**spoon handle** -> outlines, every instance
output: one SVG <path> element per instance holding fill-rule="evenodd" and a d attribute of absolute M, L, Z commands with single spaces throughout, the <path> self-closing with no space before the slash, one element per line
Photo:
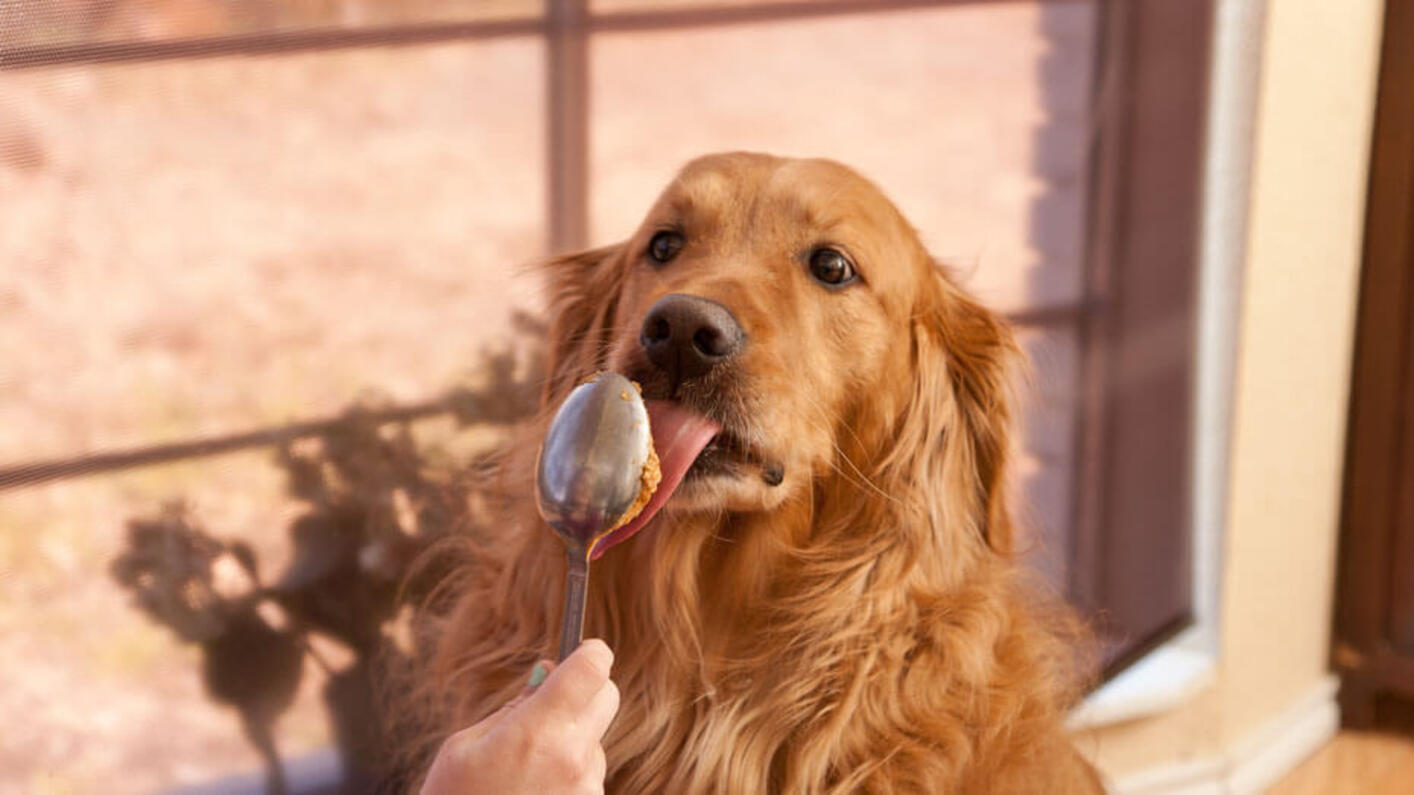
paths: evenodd
<path fill-rule="evenodd" d="M 581 551 L 567 549 L 568 568 L 567 572 L 565 601 L 563 615 L 558 660 L 562 661 L 567 657 L 580 645 L 583 634 L 583 624 L 589 567 L 586 555 Z"/>

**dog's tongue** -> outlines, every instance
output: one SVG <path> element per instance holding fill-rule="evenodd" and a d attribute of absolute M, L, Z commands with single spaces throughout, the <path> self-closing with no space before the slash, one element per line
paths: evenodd
<path fill-rule="evenodd" d="M 668 401 L 651 400 L 644 403 L 650 420 L 650 429 L 662 476 L 659 486 L 643 510 L 630 522 L 608 534 L 594 545 L 590 558 L 596 559 L 610 547 L 627 539 L 648 523 L 678 487 L 687 471 L 704 448 L 721 430 L 720 425 L 704 416 Z"/>

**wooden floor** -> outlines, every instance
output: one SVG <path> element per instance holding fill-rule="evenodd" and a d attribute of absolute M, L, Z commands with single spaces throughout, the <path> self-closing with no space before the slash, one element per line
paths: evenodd
<path fill-rule="evenodd" d="M 1414 793 L 1414 739 L 1409 736 L 1363 732 L 1342 731 L 1335 739 L 1270 790 L 1268 795 L 1389 795 Z"/>

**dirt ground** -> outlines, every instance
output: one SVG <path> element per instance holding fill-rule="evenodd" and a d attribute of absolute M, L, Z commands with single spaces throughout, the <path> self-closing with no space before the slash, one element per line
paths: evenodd
<path fill-rule="evenodd" d="M 511 309 L 538 306 L 538 287 L 520 266 L 544 255 L 545 153 L 542 44 L 529 39 L 0 73 L 0 466 L 264 427 L 333 413 L 370 392 L 393 401 L 425 400 L 465 376 L 478 351 L 506 338 Z M 604 243 L 626 234 L 675 167 L 692 155 L 728 147 L 829 155 L 862 168 L 894 196 L 939 254 L 959 264 L 978 293 L 1006 310 L 1066 300 L 1078 287 L 1092 4 L 1013 3 L 694 32 L 603 36 L 592 44 L 592 235 Z M 0 492 L 0 714 L 25 717 L 0 738 L 0 792 L 152 792 L 258 767 L 232 714 L 202 698 L 194 653 L 130 608 L 107 573 L 127 518 L 152 513 L 163 500 L 184 495 L 211 532 L 252 541 L 269 576 L 286 561 L 285 530 L 295 511 L 267 449 Z M 1026 487 L 1037 505 L 1062 506 L 1072 442 L 1063 430 L 1073 396 L 1074 345 L 1064 333 L 1030 334 L 1039 372 Z M 293 755 L 328 745 L 315 671 L 310 671 L 298 702 L 280 724 L 281 750 Z"/>

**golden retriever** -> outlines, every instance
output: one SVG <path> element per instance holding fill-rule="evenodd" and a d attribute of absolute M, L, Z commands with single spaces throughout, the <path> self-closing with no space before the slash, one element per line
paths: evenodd
<path fill-rule="evenodd" d="M 925 251 L 912 227 L 873 184 L 836 162 L 733 153 L 703 157 L 685 166 L 628 241 L 550 262 L 551 331 L 545 417 L 577 383 L 606 368 L 641 382 L 663 466 L 662 500 L 612 540 L 618 545 L 593 564 L 585 634 L 605 638 L 618 656 L 613 677 L 622 693 L 621 709 L 605 740 L 608 791 L 635 793 L 1063 793 L 1100 791 L 1099 781 L 1062 730 L 1063 714 L 1077 693 L 1075 622 L 1025 585 L 1012 560 L 1013 526 L 1003 493 L 1011 441 L 1007 372 L 1019 353 L 1006 324 L 966 295 Z M 542 417 L 513 445 L 501 475 L 509 498 L 499 530 L 479 544 L 422 686 L 449 706 L 442 734 L 469 725 L 517 694 L 533 661 L 551 655 L 558 630 L 565 563 L 561 544 L 535 516 L 533 458 L 547 421 Z"/>

